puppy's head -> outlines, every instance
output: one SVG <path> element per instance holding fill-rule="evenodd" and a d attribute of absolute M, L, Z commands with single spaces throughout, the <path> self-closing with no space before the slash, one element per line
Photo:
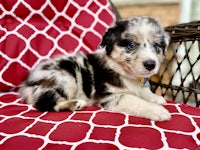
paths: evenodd
<path fill-rule="evenodd" d="M 167 47 L 169 43 L 169 36 L 160 25 L 158 21 L 152 18 L 144 17 L 136 17 L 127 20 L 123 20 L 118 22 L 112 27 L 108 29 L 103 38 L 101 45 L 103 47 L 105 47 L 107 56 L 119 65 L 123 71 L 123 75 L 129 78 L 133 78 L 142 77 L 147 78 L 158 72 L 161 63 L 164 57 Z"/>

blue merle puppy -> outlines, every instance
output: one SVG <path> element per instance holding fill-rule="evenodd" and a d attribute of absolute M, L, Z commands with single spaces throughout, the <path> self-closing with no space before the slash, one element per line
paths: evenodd
<path fill-rule="evenodd" d="M 101 45 L 102 49 L 92 54 L 79 54 L 72 56 L 61 56 L 50 60 L 41 64 L 29 73 L 30 74 L 24 82 L 20 86 L 19 92 L 21 93 L 22 98 L 26 100 L 27 103 L 32 104 L 40 111 L 60 111 L 69 110 L 73 111 L 80 110 L 86 106 L 93 105 L 97 105 L 107 110 L 125 113 L 136 116 L 147 118 L 156 121 L 163 121 L 168 120 L 171 118 L 170 114 L 163 106 L 166 102 L 163 97 L 153 94 L 149 89 L 147 79 L 158 72 L 161 63 L 164 57 L 169 41 L 169 36 L 160 25 L 158 21 L 152 18 L 144 17 L 136 17 L 130 19 L 118 21 L 115 25 L 108 29 L 103 37 Z"/>

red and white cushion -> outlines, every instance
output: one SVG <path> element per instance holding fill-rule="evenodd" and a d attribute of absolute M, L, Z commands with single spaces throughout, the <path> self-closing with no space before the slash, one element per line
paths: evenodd
<path fill-rule="evenodd" d="M 28 0 L 5 0 L 1 1 L 0 8 L 0 61 L 0 91 L 7 91 L 17 86 L 27 75 L 30 69 L 34 67 L 42 61 L 59 54 L 69 54 L 79 52 L 77 51 L 89 52 L 97 50 L 98 46 L 105 31 L 115 20 L 115 15 L 114 15 L 110 5 L 106 0 L 42 0 L 38 1 Z"/>
<path fill-rule="evenodd" d="M 86 108 L 82 111 L 78 112 L 39 112 L 29 105 L 22 103 L 21 99 L 18 98 L 18 94 L 14 92 L 0 93 L 0 149 L 5 150 L 16 149 L 21 149 L 23 144 L 23 149 L 35 150 L 40 149 L 51 150 L 55 149 L 64 150 L 68 149 L 77 150 L 92 150 L 96 149 L 103 150 L 120 150 L 137 148 L 152 149 L 183 149 L 200 150 L 200 109 L 186 105 L 170 102 L 165 106 L 170 112 L 173 118 L 169 121 L 163 122 L 156 122 L 141 118 L 119 113 L 106 111 L 95 106 L 93 106 Z"/>

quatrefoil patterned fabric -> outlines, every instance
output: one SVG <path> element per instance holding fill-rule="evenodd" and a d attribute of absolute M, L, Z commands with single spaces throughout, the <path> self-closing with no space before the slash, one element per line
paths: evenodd
<path fill-rule="evenodd" d="M 115 20 L 115 16 L 111 8 L 110 3 L 106 0 L 41 0 L 37 1 L 33 0 L 4 0 L 0 2 L 0 76 L 0 91 L 7 91 L 17 86 L 27 75 L 30 69 L 34 67 L 42 61 L 61 54 L 68 55 L 80 51 L 88 53 L 97 50 L 102 37 L 106 30 Z"/>
<path fill-rule="evenodd" d="M 34 150 L 55 150 L 53 149 L 64 150 L 129 150 L 142 148 L 145 149 L 159 149 L 164 150 L 173 149 L 200 150 L 200 109 L 186 105 L 168 101 L 168 105 L 164 106 L 168 109 L 172 116 L 171 121 L 160 122 L 156 122 L 141 118 L 132 116 L 125 114 L 107 111 L 95 106 L 86 107 L 83 111 L 75 112 L 39 112 L 30 105 L 23 103 L 16 92 L 5 92 L 0 94 L 0 149 L 5 150 L 15 149 L 16 150 L 21 150 L 23 144 L 23 149 Z"/>

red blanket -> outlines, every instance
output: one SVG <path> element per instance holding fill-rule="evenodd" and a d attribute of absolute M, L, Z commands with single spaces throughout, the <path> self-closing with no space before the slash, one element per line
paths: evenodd
<path fill-rule="evenodd" d="M 145 149 L 200 149 L 200 109 L 178 103 L 174 103 L 169 101 L 166 107 L 170 112 L 173 118 L 169 121 L 163 122 L 156 122 L 120 113 L 106 111 L 95 106 L 89 107 L 83 111 L 77 112 L 39 112 L 31 106 L 24 103 L 18 96 L 19 96 L 15 89 L 20 82 L 26 77 L 29 71 L 42 61 L 43 61 L 59 54 L 69 55 L 78 51 L 82 51 L 87 53 L 97 49 L 105 30 L 115 21 L 115 16 L 108 0 L 75 0 L 71 1 L 65 0 L 42 0 L 38 1 L 30 0 L 4 0 L 0 2 L 0 149 L 4 150 L 19 149 L 26 149 L 30 150 L 43 149 L 47 150 L 52 149 L 61 149 L 92 150 L 97 149 L 101 150 L 105 149 L 109 150 L 120 149 L 144 148 Z"/>

